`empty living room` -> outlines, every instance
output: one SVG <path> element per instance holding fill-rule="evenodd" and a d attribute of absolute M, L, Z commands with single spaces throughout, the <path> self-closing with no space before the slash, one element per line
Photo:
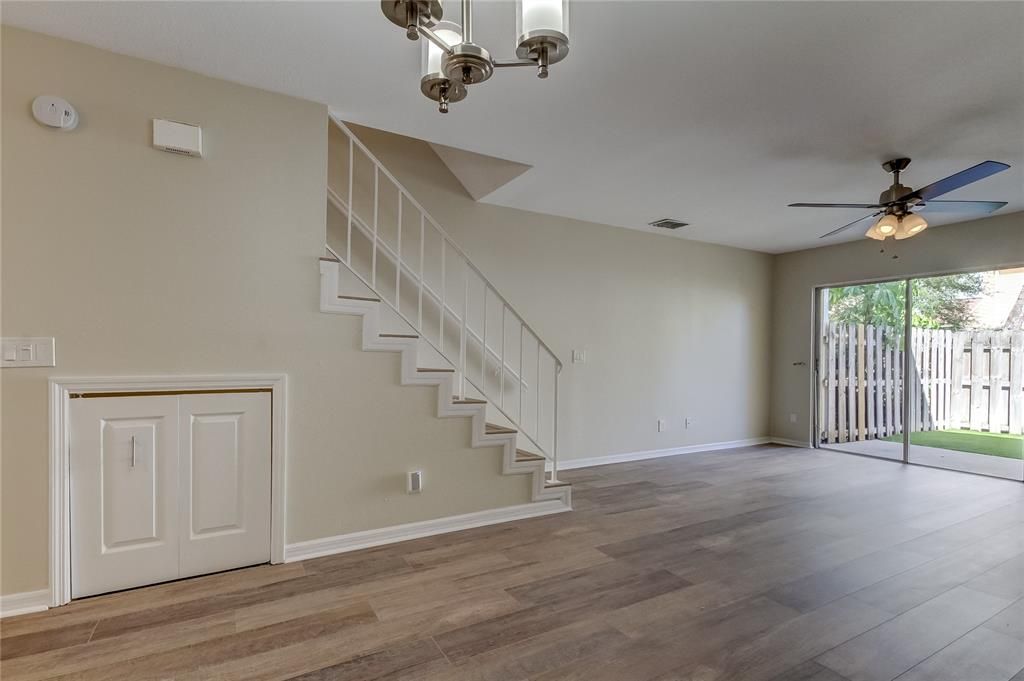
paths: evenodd
<path fill-rule="evenodd" d="M 0 680 L 13 681 L 1024 681 L 1024 1 L 352 0 L 292 1 L 3 0 L 0 20 Z"/>

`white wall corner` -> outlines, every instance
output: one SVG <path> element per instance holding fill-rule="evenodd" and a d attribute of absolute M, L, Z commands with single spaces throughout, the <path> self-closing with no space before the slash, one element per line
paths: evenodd
<path fill-rule="evenodd" d="M 50 600 L 50 589 L 10 594 L 0 596 L 0 618 L 43 611 L 49 608 Z"/>

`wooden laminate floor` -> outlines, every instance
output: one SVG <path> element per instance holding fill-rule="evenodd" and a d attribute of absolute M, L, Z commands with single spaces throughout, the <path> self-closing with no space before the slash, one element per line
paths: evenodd
<path fill-rule="evenodd" d="M 551 681 L 555 679 L 657 681 L 741 679 L 771 681 L 1023 681 L 1024 670 L 1024 484 L 827 452 L 765 446 L 565 472 L 574 485 L 575 512 L 286 565 L 264 566 L 83 600 L 49 612 L 6 619 L 0 631 L 0 675 L 4 679 L 219 679 Z"/>

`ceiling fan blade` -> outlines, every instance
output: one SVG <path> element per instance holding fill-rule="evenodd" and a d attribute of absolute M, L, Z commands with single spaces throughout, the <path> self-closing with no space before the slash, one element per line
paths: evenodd
<path fill-rule="evenodd" d="M 922 203 L 915 206 L 921 212 L 952 212 L 975 213 L 991 213 L 1007 205 L 1007 202 L 991 201 L 950 201 L 935 200 Z"/>
<path fill-rule="evenodd" d="M 916 198 L 925 201 L 932 199 L 1010 168 L 1009 164 L 988 160 L 931 184 L 898 198 L 897 201 L 905 201 Z"/>
<path fill-rule="evenodd" d="M 788 205 L 788 207 L 799 207 L 822 208 L 847 208 L 872 209 L 881 208 L 882 206 L 878 204 L 861 204 L 839 203 L 793 203 Z"/>
<path fill-rule="evenodd" d="M 820 236 L 819 238 L 826 238 L 837 234 L 866 220 L 877 217 L 879 215 L 884 211 L 878 211 L 878 212 L 865 216 L 845 225 Z"/>

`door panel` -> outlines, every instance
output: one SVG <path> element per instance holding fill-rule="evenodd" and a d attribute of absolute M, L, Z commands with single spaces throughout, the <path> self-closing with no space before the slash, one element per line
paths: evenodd
<path fill-rule="evenodd" d="M 271 418 L 269 393 L 239 393 L 235 394 L 187 395 L 180 398 L 179 438 L 180 442 L 179 483 L 182 490 L 179 521 L 181 526 L 180 573 L 182 577 L 270 561 Z"/>
<path fill-rule="evenodd" d="M 70 449 L 72 556 L 72 597 L 79 597 L 177 578 L 178 536 L 178 515 L 177 462 L 178 458 L 177 403 L 176 397 L 74 399 L 71 412 Z"/>
<path fill-rule="evenodd" d="M 244 457 L 240 452 L 239 429 L 244 412 L 212 414 L 192 414 L 191 443 L 191 468 L 192 512 L 189 529 L 193 537 L 205 534 L 237 532 L 244 531 L 243 519 Z"/>
<path fill-rule="evenodd" d="M 819 326 L 817 353 L 818 397 L 817 443 L 821 447 L 899 461 L 903 460 L 904 423 L 903 416 L 906 286 L 904 280 L 820 289 Z"/>
<path fill-rule="evenodd" d="M 101 427 L 100 455 L 102 472 L 102 551 L 106 553 L 160 541 L 160 502 L 162 495 L 158 489 L 156 462 L 158 419 L 148 418 L 112 418 L 100 419 Z"/>

